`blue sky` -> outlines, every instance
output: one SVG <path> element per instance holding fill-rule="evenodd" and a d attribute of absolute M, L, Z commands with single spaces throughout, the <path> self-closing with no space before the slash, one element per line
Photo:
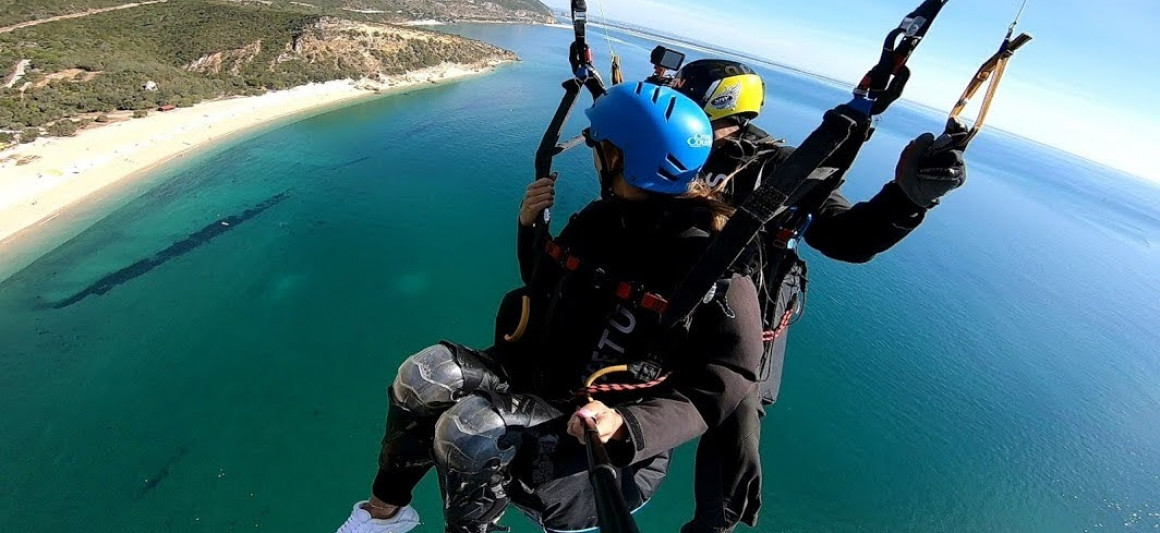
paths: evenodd
<path fill-rule="evenodd" d="M 1160 166 L 1153 163 L 1160 151 L 1160 37 L 1160 0 L 1030 0 L 1019 27 L 1036 38 L 1012 60 L 987 123 L 1160 183 Z M 664 30 L 695 40 L 741 50 L 798 68 L 853 83 L 876 61 L 884 34 L 918 4 L 920 0 L 820 0 L 798 1 L 744 0 L 589 0 L 590 17 L 599 21 L 601 7 L 608 18 Z M 993 53 L 1022 0 L 951 0 L 911 64 L 914 74 L 905 98 L 948 111 L 982 60 Z M 568 0 L 544 0 L 552 8 L 567 9 Z"/>

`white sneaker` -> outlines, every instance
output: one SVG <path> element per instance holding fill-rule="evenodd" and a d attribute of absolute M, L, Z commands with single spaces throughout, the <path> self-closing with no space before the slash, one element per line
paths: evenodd
<path fill-rule="evenodd" d="M 407 533 L 419 525 L 419 516 L 416 510 L 409 505 L 400 508 L 396 514 L 389 519 L 375 519 L 362 507 L 368 501 L 360 501 L 354 505 L 351 515 L 336 533 Z"/>

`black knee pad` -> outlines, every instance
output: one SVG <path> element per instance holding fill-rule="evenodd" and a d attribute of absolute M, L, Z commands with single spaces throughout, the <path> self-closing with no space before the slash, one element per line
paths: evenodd
<path fill-rule="evenodd" d="M 391 389 L 392 399 L 400 407 L 418 415 L 438 415 L 465 396 L 476 391 L 493 392 L 505 392 L 509 385 L 492 369 L 487 354 L 461 347 L 438 344 L 427 348 L 411 356 L 401 365 Z"/>
<path fill-rule="evenodd" d="M 469 475 L 491 476 L 510 463 L 518 450 L 508 439 L 509 424 L 490 398 L 482 395 L 471 395 L 461 400 L 441 416 L 436 424 L 434 449 L 436 461 L 441 470 Z"/>
<path fill-rule="evenodd" d="M 517 454 L 522 436 L 526 429 L 559 417 L 561 413 L 539 398 L 498 393 L 480 393 L 466 396 L 439 417 L 435 429 L 434 456 L 445 498 L 445 516 L 448 532 L 471 533 L 493 531 L 491 523 L 501 515 L 509 500 L 506 490 L 510 477 L 510 467 Z"/>
<path fill-rule="evenodd" d="M 415 414 L 424 415 L 436 414 L 454 404 L 464 387 L 464 373 L 453 353 L 447 346 L 439 344 L 429 347 L 409 357 L 400 367 L 391 389 L 394 402 L 400 407 Z"/>
<path fill-rule="evenodd" d="M 528 418 L 526 411 L 535 409 L 513 409 L 512 399 L 492 394 L 473 394 L 464 398 L 440 416 L 435 429 L 434 455 L 442 486 L 444 490 L 446 531 L 450 533 L 484 533 L 496 530 L 495 523 L 502 515 L 510 500 L 506 486 L 509 480 L 509 466 L 518 452 L 517 440 Z"/>
<path fill-rule="evenodd" d="M 434 449 L 437 462 L 446 468 L 468 473 L 490 471 L 507 466 L 515 457 L 521 436 L 526 429 L 559 418 L 562 413 L 541 399 L 530 396 L 486 392 L 466 396 L 440 416 L 436 424 Z"/>

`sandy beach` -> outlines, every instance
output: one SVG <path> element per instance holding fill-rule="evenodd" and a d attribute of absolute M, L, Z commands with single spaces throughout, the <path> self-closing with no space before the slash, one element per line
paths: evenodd
<path fill-rule="evenodd" d="M 10 240 L 21 231 L 36 225 L 111 184 L 130 179 L 197 148 L 201 148 L 252 128 L 293 115 L 418 85 L 444 82 L 490 71 L 496 64 L 477 67 L 446 64 L 377 81 L 348 80 L 308 85 L 252 97 L 237 97 L 201 103 L 193 107 L 164 112 L 152 111 L 146 118 L 128 119 L 84 130 L 74 137 L 43 138 L 29 144 L 16 146 L 0 152 L 0 245 Z"/>

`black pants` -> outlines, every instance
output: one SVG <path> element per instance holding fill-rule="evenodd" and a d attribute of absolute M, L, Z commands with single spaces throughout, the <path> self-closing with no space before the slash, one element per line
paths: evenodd
<path fill-rule="evenodd" d="M 711 428 L 701 437 L 697 448 L 695 470 L 695 495 L 696 505 L 693 519 L 682 528 L 682 533 L 729 533 L 741 522 L 755 527 L 761 504 L 762 472 L 759 447 L 764 406 L 775 403 L 779 394 L 789 331 L 782 330 L 767 346 L 761 372 L 761 382 L 758 391 L 740 403 L 733 414 L 717 427 Z M 795 256 L 770 278 L 781 280 L 771 316 L 775 320 L 771 327 L 777 327 L 784 313 L 803 301 L 806 288 L 806 265 Z"/>
<path fill-rule="evenodd" d="M 711 429 L 700 438 L 696 454 L 695 473 L 695 494 L 696 506 L 693 519 L 682 528 L 681 533 L 724 533 L 732 531 L 740 521 L 754 526 L 761 503 L 761 467 L 759 451 L 761 420 L 764 414 L 760 394 L 753 394 L 740 403 L 735 412 L 720 425 Z"/>
<path fill-rule="evenodd" d="M 444 509 L 447 532 L 487 532 L 511 502 L 548 531 L 574 531 L 596 527 L 595 499 L 587 477 L 586 453 L 581 442 L 566 433 L 567 420 L 572 414 L 569 406 L 554 405 L 536 396 L 510 391 L 502 369 L 488 353 L 445 342 L 415 354 L 403 364 L 392 388 L 386 431 L 380 455 L 380 468 L 372 489 L 376 497 L 392 505 L 408 505 L 414 487 L 433 466 L 438 472 L 445 502 Z M 622 470 L 622 490 L 630 508 L 638 508 L 657 490 L 667 471 L 668 459 L 666 454 Z"/>

